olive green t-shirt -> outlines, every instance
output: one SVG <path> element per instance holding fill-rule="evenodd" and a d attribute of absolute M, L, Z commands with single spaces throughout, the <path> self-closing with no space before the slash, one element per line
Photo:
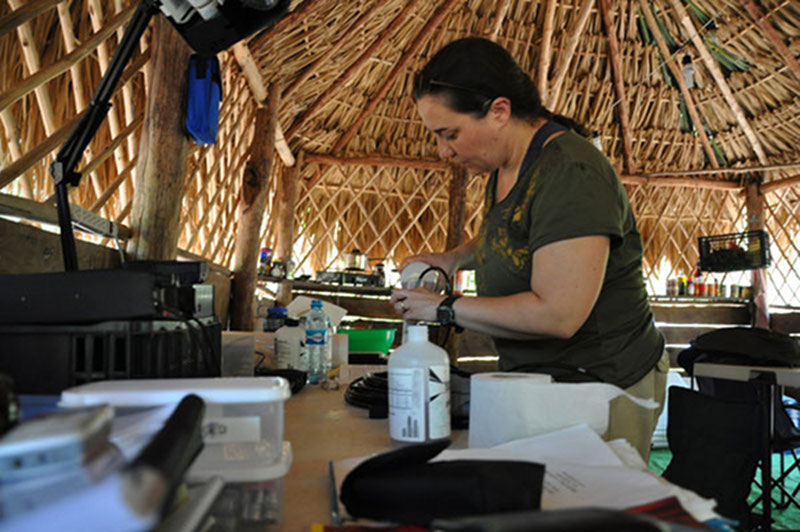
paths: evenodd
<path fill-rule="evenodd" d="M 583 381 L 597 378 L 624 388 L 640 380 L 657 362 L 663 352 L 664 340 L 655 325 L 647 297 L 641 266 L 643 247 L 626 192 L 609 161 L 588 141 L 571 130 L 547 143 L 533 163 L 524 168 L 512 190 L 501 202 L 495 204 L 496 172 L 487 183 L 483 222 L 477 238 L 476 281 L 479 296 L 504 296 L 530 290 L 532 255 L 538 248 L 557 241 L 592 235 L 607 235 L 610 239 L 610 254 L 599 297 L 588 318 L 573 337 L 568 339 L 514 340 L 494 338 L 499 357 L 499 368 L 504 371 L 520 370 L 549 373 L 561 381 Z"/>

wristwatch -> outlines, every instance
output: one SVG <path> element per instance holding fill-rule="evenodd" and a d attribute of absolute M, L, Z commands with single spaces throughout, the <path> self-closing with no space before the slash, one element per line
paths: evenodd
<path fill-rule="evenodd" d="M 456 321 L 455 312 L 452 305 L 457 299 L 461 297 L 460 295 L 450 295 L 441 302 L 437 308 L 437 321 L 442 325 L 455 325 Z"/>

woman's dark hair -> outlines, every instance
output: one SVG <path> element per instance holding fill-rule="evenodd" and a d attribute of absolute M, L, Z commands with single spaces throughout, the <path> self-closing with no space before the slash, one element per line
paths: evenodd
<path fill-rule="evenodd" d="M 475 37 L 469 37 L 450 42 L 437 52 L 414 78 L 413 95 L 415 100 L 427 95 L 444 95 L 449 108 L 456 112 L 472 114 L 477 117 L 484 117 L 496 97 L 507 97 L 511 102 L 511 112 L 514 117 L 525 120 L 540 118 L 551 119 L 586 136 L 587 132 L 580 124 L 566 117 L 553 114 L 542 105 L 540 96 L 532 80 L 522 69 L 505 48 L 487 39 Z"/>

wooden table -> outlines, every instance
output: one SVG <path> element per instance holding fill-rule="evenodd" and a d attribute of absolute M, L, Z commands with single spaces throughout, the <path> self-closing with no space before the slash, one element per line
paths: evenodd
<path fill-rule="evenodd" d="M 288 532 L 309 532 L 312 523 L 331 524 L 331 502 L 328 469 L 329 461 L 363 456 L 391 449 L 387 419 L 369 419 L 367 410 L 348 406 L 344 400 L 344 390 L 326 391 L 316 386 L 306 385 L 300 392 L 285 403 L 284 438 L 292 443 L 293 461 L 284 483 L 283 517 L 281 530 Z"/>

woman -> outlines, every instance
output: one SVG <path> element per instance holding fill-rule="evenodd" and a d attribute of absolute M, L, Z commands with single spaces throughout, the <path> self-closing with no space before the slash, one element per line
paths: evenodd
<path fill-rule="evenodd" d="M 419 261 L 441 268 L 450 275 L 461 268 L 475 268 L 478 296 L 454 299 L 423 289 L 393 291 L 392 302 L 403 319 L 443 321 L 492 335 L 499 355 L 499 370 L 547 372 L 560 381 L 598 380 L 620 386 L 638 397 L 653 398 L 663 405 L 668 359 L 664 354 L 664 338 L 654 325 L 642 275 L 642 243 L 625 190 L 608 159 L 580 134 L 582 129 L 569 119 L 553 115 L 543 107 L 534 84 L 503 47 L 482 38 L 466 38 L 443 47 L 415 77 L 413 97 L 425 126 L 435 135 L 440 156 L 464 167 L 471 173 L 488 173 L 483 222 L 477 237 L 452 250 L 406 258 L 400 267 Z M 612 408 L 608 438 L 626 437 L 646 459 L 659 411 L 644 411 L 625 399 Z"/>

